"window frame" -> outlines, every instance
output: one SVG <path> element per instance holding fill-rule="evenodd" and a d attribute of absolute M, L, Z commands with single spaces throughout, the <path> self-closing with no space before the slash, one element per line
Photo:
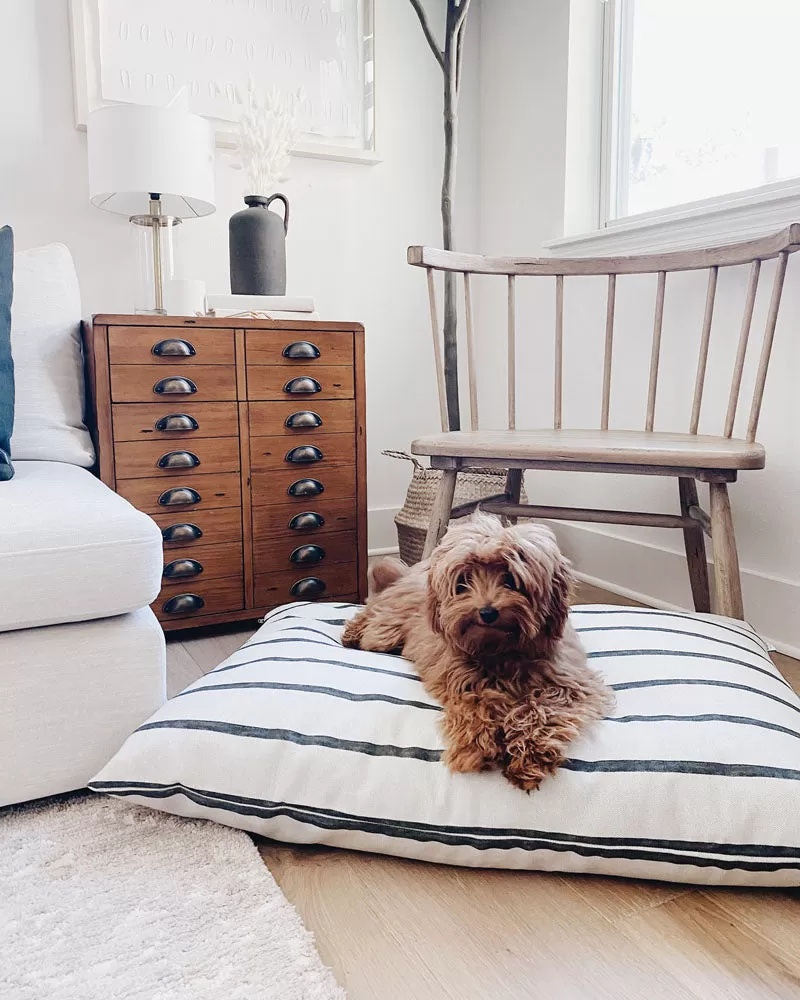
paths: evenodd
<path fill-rule="evenodd" d="M 800 220 L 800 176 L 760 186 L 638 214 L 615 217 L 626 192 L 623 187 L 628 175 L 622 168 L 621 149 L 628 146 L 624 133 L 630 116 L 623 113 L 629 104 L 632 61 L 630 34 L 623 29 L 631 23 L 634 0 L 594 0 L 602 9 L 597 45 L 600 53 L 596 84 L 600 90 L 599 111 L 599 144 L 596 168 L 593 173 L 595 213 L 583 220 L 582 232 L 547 241 L 544 245 L 551 253 L 564 256 L 626 252 L 634 253 L 688 248 L 723 242 L 732 242 L 764 234 Z M 587 0 L 571 0 L 571 9 Z M 566 190 L 566 201 L 575 193 Z"/>

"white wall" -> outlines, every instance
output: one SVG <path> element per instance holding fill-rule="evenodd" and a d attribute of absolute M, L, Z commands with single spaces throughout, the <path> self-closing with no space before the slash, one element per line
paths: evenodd
<path fill-rule="evenodd" d="M 482 111 L 480 244 L 487 253 L 538 254 L 543 242 L 563 234 L 567 138 L 566 111 L 570 4 L 563 0 L 494 0 L 484 8 L 481 39 Z M 767 470 L 743 474 L 731 490 L 741 558 L 746 610 L 756 626 L 787 650 L 800 650 L 800 411 L 797 388 L 800 382 L 800 258 L 791 261 L 759 435 L 768 452 Z M 679 532 L 560 524 L 558 534 L 579 570 L 618 589 L 687 608 L 691 602 Z M 581 279 L 580 286 L 567 281 L 565 333 L 566 426 L 596 426 L 600 408 L 604 299 L 603 279 Z M 682 274 L 669 279 L 663 338 L 662 386 L 669 387 L 658 399 L 656 428 L 683 430 L 687 425 L 705 293 L 703 279 Z M 618 281 L 611 423 L 619 427 L 643 426 L 655 276 Z M 541 473 L 527 476 L 528 491 L 535 502 L 676 512 L 676 485 L 672 479 Z M 552 286 L 535 290 L 518 282 L 518 329 L 525 344 L 518 359 L 521 426 L 552 420 L 552 337 L 554 310 Z M 721 277 L 712 337 L 712 363 L 704 415 L 723 412 L 747 278 L 738 270 Z M 497 291 L 485 292 L 481 301 L 480 326 L 485 374 L 504 379 L 503 315 Z M 481 394 L 482 407 L 496 427 L 503 419 L 503 386 L 496 385 Z M 753 330 L 762 329 L 773 263 L 764 270 Z M 742 395 L 752 385 L 750 368 Z M 708 433 L 720 430 L 706 422 Z"/>
<path fill-rule="evenodd" d="M 288 292 L 313 295 L 323 318 L 361 321 L 366 327 L 367 355 L 370 539 L 372 548 L 396 544 L 391 516 L 403 500 L 411 467 L 379 456 L 383 447 L 406 448 L 412 438 L 436 426 L 437 414 L 432 376 L 424 276 L 404 262 L 408 243 L 441 244 L 438 205 L 442 157 L 442 79 L 408 0 L 376 0 L 377 150 L 384 161 L 374 167 L 294 157 L 292 179 L 284 186 L 293 207 L 288 249 Z M 80 277 L 85 315 L 101 311 L 124 312 L 132 306 L 133 241 L 127 219 L 94 209 L 88 204 L 85 136 L 74 128 L 67 0 L 1 0 L 0 19 L 0 223 L 11 223 L 19 249 L 59 240 L 71 247 Z M 227 291 L 227 219 L 242 206 L 242 174 L 228 168 L 220 152 L 217 176 L 217 213 L 207 219 L 188 222 L 178 231 L 183 275 L 204 278 L 210 290 Z M 465 62 L 458 200 L 458 238 L 466 246 L 474 245 L 477 226 L 477 31 L 472 28 Z M 443 11 L 442 0 L 428 6 Z M 434 12 L 433 24 L 444 23 Z"/>

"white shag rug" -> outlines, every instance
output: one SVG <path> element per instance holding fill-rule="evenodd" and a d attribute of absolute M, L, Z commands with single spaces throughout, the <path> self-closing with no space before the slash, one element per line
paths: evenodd
<path fill-rule="evenodd" d="M 262 861 L 248 835 L 210 822 L 186 820 L 97 796 L 47 805 L 34 805 L 0 812 L 0 998 L 8 1000 L 342 1000 L 346 997 L 315 950 L 312 937 Z"/>

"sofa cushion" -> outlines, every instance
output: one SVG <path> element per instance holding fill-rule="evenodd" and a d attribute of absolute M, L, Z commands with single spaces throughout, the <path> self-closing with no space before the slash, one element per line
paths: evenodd
<path fill-rule="evenodd" d="M 159 590 L 163 565 L 161 535 L 156 524 L 86 470 L 61 462 L 15 462 L 16 476 L 0 490 L 0 631 L 107 617 L 132 611 L 152 603 Z"/>
<path fill-rule="evenodd" d="M 8 226 L 0 228 L 0 481 L 8 480 L 14 475 L 10 459 L 10 440 L 14 419 L 14 374 L 10 340 L 10 313 L 13 290 L 13 231 Z"/>
<path fill-rule="evenodd" d="M 59 243 L 16 253 L 14 264 L 14 299 L 12 309 L 11 343 L 15 361 L 16 397 L 15 424 L 10 449 L 14 460 L 38 460 L 64 462 L 89 468 L 94 462 L 94 451 L 89 433 L 83 421 L 84 387 L 81 339 L 81 303 L 76 271 L 68 249 Z"/>
<path fill-rule="evenodd" d="M 116 751 L 130 732 L 165 701 L 165 646 L 163 630 L 149 607 L 131 613 L 97 621 L 54 625 L 47 628 L 7 631 L 0 635 L 0 809 L 10 804 L 82 788 L 110 754 Z M 44 993 L 54 1000 L 56 993 L 42 985 Z M 0 994 L 9 1000 L 9 993 L 0 989 Z"/>
<path fill-rule="evenodd" d="M 747 624 L 722 618 L 603 606 L 577 607 L 571 616 L 593 663 L 617 693 L 617 708 L 573 743 L 565 766 L 531 795 L 514 788 L 499 772 L 453 774 L 442 764 L 441 708 L 424 689 L 412 665 L 400 657 L 341 648 L 343 622 L 357 612 L 352 604 L 291 605 L 273 612 L 252 639 L 224 663 L 188 687 L 135 732 L 89 786 L 179 815 L 207 818 L 284 842 L 317 843 L 459 865 L 582 872 L 720 885 L 800 885 L 800 700 L 774 667 L 761 640 Z"/>

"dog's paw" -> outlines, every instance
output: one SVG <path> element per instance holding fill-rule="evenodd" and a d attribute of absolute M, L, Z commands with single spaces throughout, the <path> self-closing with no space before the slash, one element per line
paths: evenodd
<path fill-rule="evenodd" d="M 511 755 L 505 760 L 502 770 L 505 778 L 513 785 L 527 792 L 537 790 L 546 778 L 555 774 L 564 759 L 560 753 L 551 747 L 546 749 L 539 755 L 535 753 L 529 753 L 521 755 Z"/>
<path fill-rule="evenodd" d="M 477 773 L 491 769 L 493 761 L 487 758 L 481 749 L 474 744 L 466 745 L 449 746 L 442 757 L 443 761 L 450 770 L 456 773 Z"/>
<path fill-rule="evenodd" d="M 342 645 L 349 648 L 359 648 L 363 630 L 359 621 L 359 616 L 348 621 L 343 631 L 341 638 Z"/>
<path fill-rule="evenodd" d="M 520 772 L 508 766 L 503 769 L 503 775 L 513 786 L 522 790 L 528 793 L 538 790 L 543 780 L 548 776 L 547 773 L 542 771 L 537 773 L 532 771 Z"/>

